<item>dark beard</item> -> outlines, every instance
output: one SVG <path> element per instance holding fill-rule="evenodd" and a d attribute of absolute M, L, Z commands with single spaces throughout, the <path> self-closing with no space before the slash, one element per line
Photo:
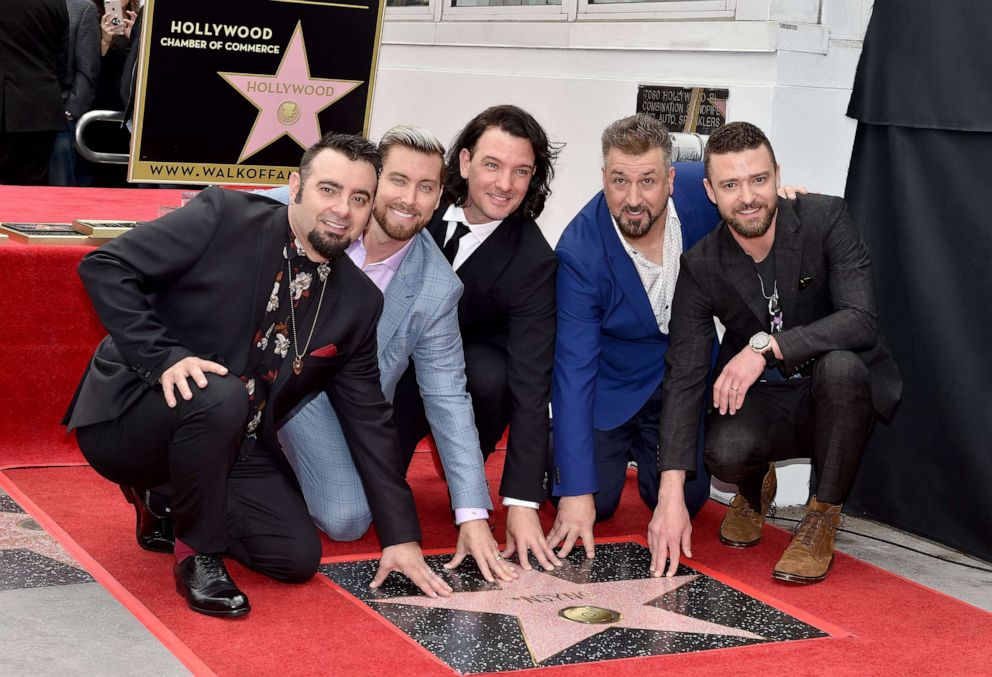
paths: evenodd
<path fill-rule="evenodd" d="M 622 234 L 628 238 L 637 239 L 647 234 L 658 219 L 660 214 L 655 214 L 645 208 L 646 219 L 639 223 L 632 222 L 624 218 L 624 213 L 622 208 L 618 214 L 612 214 Z"/>
<path fill-rule="evenodd" d="M 736 218 L 727 218 L 725 215 L 724 219 L 737 234 L 746 239 L 754 239 L 763 236 L 768 230 L 777 212 L 777 200 L 770 205 L 763 203 L 752 203 L 742 206 L 743 208 L 760 207 L 767 207 L 763 218 L 756 220 L 743 220 Z M 729 216 L 733 217 L 733 213 Z"/>
<path fill-rule="evenodd" d="M 307 237 L 308 242 L 316 253 L 328 261 L 333 261 L 341 256 L 351 243 L 350 239 L 344 238 L 340 238 L 336 235 L 326 234 L 323 235 L 315 229 L 310 231 Z"/>

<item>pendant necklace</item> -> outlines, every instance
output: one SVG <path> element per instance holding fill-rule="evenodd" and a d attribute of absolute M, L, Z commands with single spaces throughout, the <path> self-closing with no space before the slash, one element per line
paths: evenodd
<path fill-rule="evenodd" d="M 318 275 L 322 283 L 321 289 L 313 322 L 306 342 L 300 350 L 297 334 L 294 305 L 291 292 L 289 299 L 294 358 L 292 362 L 292 367 L 294 374 L 299 375 L 303 367 L 302 359 L 310 345 L 318 320 L 330 270 L 330 263 L 324 262 L 317 266 Z M 287 258 L 287 280 L 292 280 L 292 275 L 290 262 Z"/>
<path fill-rule="evenodd" d="M 770 315 L 774 316 L 780 311 L 778 290 L 777 289 L 777 278 L 773 284 L 773 290 L 771 295 L 766 295 L 762 277 L 759 272 L 757 273 L 761 287 L 762 296 L 768 301 L 768 310 Z"/>

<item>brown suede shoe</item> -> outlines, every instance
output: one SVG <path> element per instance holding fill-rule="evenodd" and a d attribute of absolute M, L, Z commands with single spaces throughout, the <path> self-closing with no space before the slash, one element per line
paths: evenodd
<path fill-rule="evenodd" d="M 814 495 L 808 503 L 805 516 L 795 530 L 793 539 L 774 568 L 772 576 L 777 579 L 802 584 L 815 583 L 825 578 L 833 560 L 836 530 L 842 524 L 841 505 L 837 505 L 818 502 Z"/>
<path fill-rule="evenodd" d="M 777 489 L 777 482 L 774 463 L 770 463 L 768 470 L 763 480 L 760 494 L 761 506 L 761 514 L 757 513 L 750 505 L 743 495 L 738 492 L 732 499 L 720 528 L 719 540 L 727 546 L 742 548 L 756 545 L 760 542 L 764 520 Z"/>

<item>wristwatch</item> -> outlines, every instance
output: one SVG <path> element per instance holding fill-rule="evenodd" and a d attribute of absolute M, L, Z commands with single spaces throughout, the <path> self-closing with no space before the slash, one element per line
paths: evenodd
<path fill-rule="evenodd" d="M 750 338 L 749 343 L 750 348 L 755 352 L 764 356 L 767 367 L 771 367 L 776 366 L 778 362 L 771 347 L 771 337 L 767 332 L 761 331 L 755 334 Z"/>

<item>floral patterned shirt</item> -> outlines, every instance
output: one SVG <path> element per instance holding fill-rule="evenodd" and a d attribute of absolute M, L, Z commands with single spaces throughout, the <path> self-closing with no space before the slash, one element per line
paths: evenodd
<path fill-rule="evenodd" d="M 302 353 L 313 322 L 308 316 L 310 306 L 321 293 L 322 280 L 319 269 L 324 269 L 325 278 L 330 266 L 312 262 L 306 257 L 301 243 L 290 231 L 283 249 L 283 257 L 288 263 L 276 275 L 261 324 L 253 338 L 246 374 L 240 377 L 247 389 L 249 397 L 249 415 L 245 429 L 245 438 L 258 439 L 271 388 L 282 368 L 290 368 L 295 357 L 290 301 L 296 321 L 296 335 L 300 343 L 295 348 Z M 286 285 L 286 275 L 290 273 L 290 280 Z"/>

